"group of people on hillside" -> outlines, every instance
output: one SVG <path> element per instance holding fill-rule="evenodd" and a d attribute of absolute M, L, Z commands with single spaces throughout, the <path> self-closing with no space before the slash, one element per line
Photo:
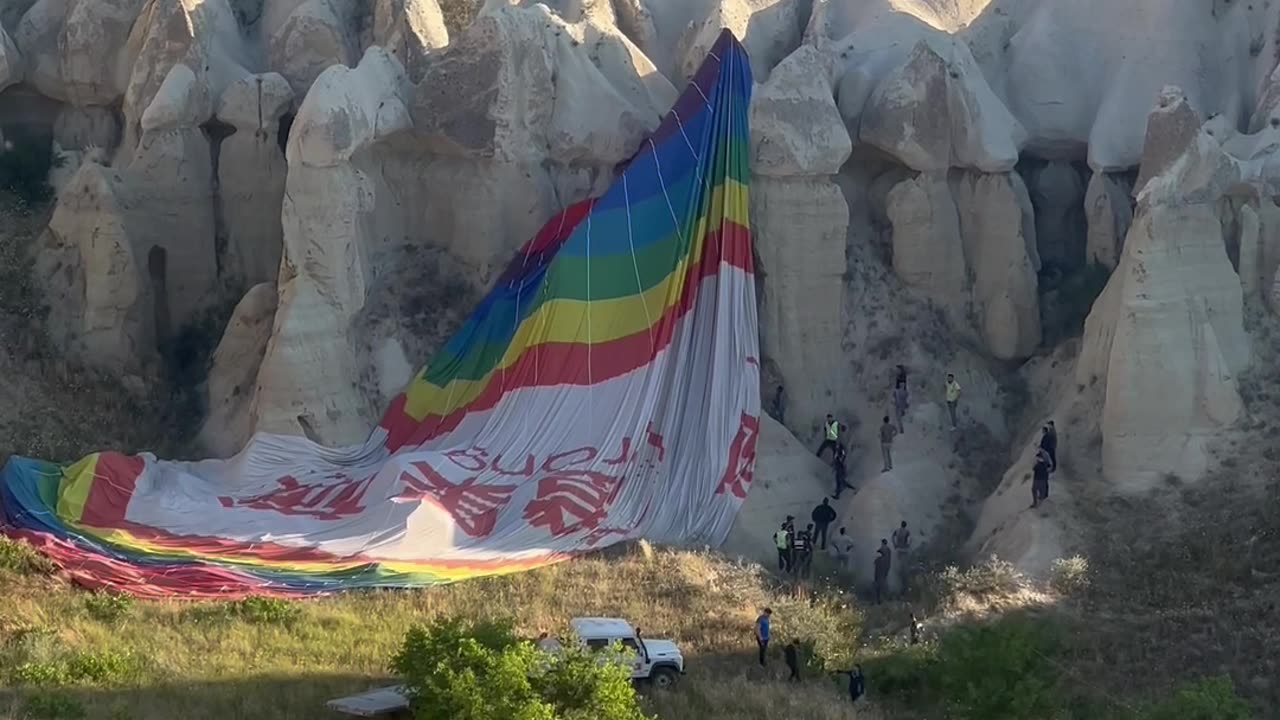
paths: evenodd
<path fill-rule="evenodd" d="M 829 527 L 837 520 L 837 513 L 830 503 L 830 498 L 823 498 L 822 502 L 812 510 L 811 521 L 804 529 L 796 532 L 795 517 L 789 514 L 772 537 L 778 554 L 779 571 L 801 578 L 808 578 L 811 572 L 813 554 L 817 549 L 826 550 L 828 546 Z M 837 557 L 851 552 L 852 542 L 846 533 L 846 529 L 842 526 L 835 537 L 831 538 L 831 544 Z"/>
<path fill-rule="evenodd" d="M 901 364 L 897 366 L 892 394 L 893 416 L 883 416 L 879 434 L 882 457 L 882 473 L 893 470 L 893 444 L 898 435 L 905 433 L 905 419 L 910 401 L 910 395 L 906 368 Z M 848 431 L 848 426 L 840 422 L 831 414 L 827 414 L 823 426 L 823 438 L 817 450 L 818 457 L 822 458 L 829 449 L 832 454 L 831 464 L 834 476 L 834 498 L 838 500 L 845 489 L 856 491 L 855 487 L 848 482 L 847 449 L 843 440 Z M 948 372 L 944 387 L 944 396 L 952 431 L 958 430 L 958 406 L 962 388 L 953 374 Z M 775 416 L 782 422 L 784 402 L 784 389 L 779 386 L 775 395 L 774 406 Z"/>
<path fill-rule="evenodd" d="M 772 636 L 772 620 L 773 612 L 771 608 L 766 607 L 756 619 L 753 631 L 758 650 L 758 661 L 761 667 L 767 667 L 767 652 Z M 789 671 L 788 682 L 801 682 L 801 656 L 803 649 L 800 639 L 796 638 L 784 646 L 784 661 Z M 848 676 L 848 690 L 851 701 L 855 703 L 865 694 L 865 679 L 860 665 L 854 665 L 852 669 L 833 672 L 832 676 Z"/>

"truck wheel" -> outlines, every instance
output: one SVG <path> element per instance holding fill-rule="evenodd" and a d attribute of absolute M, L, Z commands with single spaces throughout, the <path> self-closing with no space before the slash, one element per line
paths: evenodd
<path fill-rule="evenodd" d="M 670 689 L 677 683 L 679 677 L 675 670 L 665 667 L 653 669 L 649 680 L 656 689 Z"/>

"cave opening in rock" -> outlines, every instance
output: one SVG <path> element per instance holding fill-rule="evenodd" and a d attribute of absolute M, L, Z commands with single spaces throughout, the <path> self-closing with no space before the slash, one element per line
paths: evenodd
<path fill-rule="evenodd" d="M 288 138 L 289 133 L 294 120 L 294 113 L 285 113 L 279 120 L 277 138 L 279 147 L 282 154 L 286 153 Z"/>
<path fill-rule="evenodd" d="M 171 323 L 167 291 L 167 252 L 163 247 L 153 246 L 148 253 L 148 272 L 153 300 L 154 327 L 157 346 L 162 347 L 166 346 L 170 337 Z"/>

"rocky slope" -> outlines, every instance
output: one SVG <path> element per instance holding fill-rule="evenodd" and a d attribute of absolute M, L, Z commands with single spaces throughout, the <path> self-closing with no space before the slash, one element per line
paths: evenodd
<path fill-rule="evenodd" d="M 220 338 L 209 375 L 204 450 L 226 456 L 256 430 L 303 434 L 330 445 L 356 440 L 463 315 L 513 249 L 558 209 L 598 191 L 658 120 L 722 26 L 734 29 L 751 53 L 754 75 L 752 208 L 758 256 L 766 399 L 786 387 L 785 426 L 766 424 L 764 471 L 808 476 L 799 496 L 752 495 L 742 549 L 757 553 L 775 507 L 811 504 L 827 482 L 825 467 L 779 459 L 814 439 L 822 415 L 833 411 L 855 427 L 857 495 L 843 511 L 865 546 L 906 518 L 939 548 L 971 529 L 970 552 L 998 551 L 1035 575 L 1078 543 L 1072 488 L 1096 481 L 1108 493 L 1144 493 L 1170 472 L 1192 481 L 1212 468 L 1208 445 L 1243 415 L 1237 380 L 1255 358 L 1243 320 L 1247 307 L 1280 306 L 1279 133 L 1280 129 L 1279 4 L 1129 0 L 594 0 L 443 2 L 424 0 L 23 0 L 0 8 L 0 128 L 52 142 L 71 162 L 53 176 L 61 192 L 36 256 L 36 276 L 50 307 L 46 332 L 68 358 L 141 386 L 166 373 L 194 338 Z M 1054 417 L 1064 438 L 1060 512 L 1026 513 L 1029 447 L 1040 420 Z M 895 363 L 911 368 L 913 401 L 895 472 L 879 475 L 874 440 Z M 939 386 L 949 371 L 965 386 L 962 433 L 947 433 Z M 1079 292 L 1088 273 L 1112 271 L 1099 300 Z M 1070 320 L 1092 307 L 1080 341 Z"/>

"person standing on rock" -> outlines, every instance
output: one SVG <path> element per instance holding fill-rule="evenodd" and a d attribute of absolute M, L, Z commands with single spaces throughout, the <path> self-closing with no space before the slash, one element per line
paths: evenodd
<path fill-rule="evenodd" d="M 1051 463 L 1049 456 L 1043 449 L 1038 449 L 1033 470 L 1033 479 L 1032 486 L 1033 498 L 1032 509 L 1037 508 L 1048 496 L 1048 488 Z"/>
<path fill-rule="evenodd" d="M 904 419 L 907 411 L 909 400 L 909 394 L 905 381 L 896 385 L 893 391 L 893 401 L 896 420 L 899 433 L 905 432 Z"/>
<path fill-rule="evenodd" d="M 891 567 L 891 551 L 887 539 L 883 539 L 874 562 L 874 581 L 875 601 L 877 605 L 881 604 Z"/>
<path fill-rule="evenodd" d="M 1057 445 L 1057 440 L 1056 429 L 1052 420 L 1049 420 L 1047 425 L 1042 428 L 1042 435 L 1039 446 L 1048 456 L 1050 463 L 1049 471 L 1052 473 L 1057 469 L 1057 459 L 1056 455 Z"/>
<path fill-rule="evenodd" d="M 774 416 L 780 424 L 785 424 L 785 401 L 784 388 L 782 385 L 778 385 L 775 393 L 773 405 L 774 412 Z"/>
<path fill-rule="evenodd" d="M 814 544 L 824 551 L 827 546 L 828 526 L 837 519 L 837 512 L 829 505 L 830 499 L 824 497 L 821 503 L 815 507 L 811 514 L 815 529 Z"/>
<path fill-rule="evenodd" d="M 840 424 L 834 419 L 833 415 L 827 414 L 824 426 L 824 439 L 817 452 L 818 457 L 821 458 L 824 452 L 829 448 L 834 452 L 839 447 L 840 429 Z"/>
<path fill-rule="evenodd" d="M 847 482 L 846 451 L 843 445 L 838 445 L 833 458 L 832 465 L 835 477 L 835 481 L 834 498 L 838 500 L 844 487 L 856 491 L 856 488 Z"/>
<path fill-rule="evenodd" d="M 758 647 L 758 661 L 761 667 L 766 667 L 767 648 L 769 644 L 772 612 L 771 608 L 766 607 L 756 619 L 754 627 L 754 634 Z"/>
<path fill-rule="evenodd" d="M 791 546 L 790 548 L 791 535 L 787 528 L 787 524 L 784 521 L 779 530 L 774 533 L 773 540 L 778 553 L 779 568 L 780 572 L 789 572 L 791 563 Z"/>
<path fill-rule="evenodd" d="M 898 428 L 891 423 L 889 416 L 884 416 L 880 430 L 880 439 L 882 451 L 883 465 L 882 472 L 887 472 L 893 469 L 892 454 L 892 447 L 893 441 L 898 432 Z"/>
<path fill-rule="evenodd" d="M 896 367 L 895 384 L 895 388 L 900 386 L 905 388 L 907 384 L 907 371 L 904 365 L 898 364 Z"/>
<path fill-rule="evenodd" d="M 951 430 L 956 431 L 958 426 L 957 410 L 961 392 L 961 386 L 956 380 L 954 374 L 948 373 L 945 390 L 945 397 L 951 423 Z"/>

